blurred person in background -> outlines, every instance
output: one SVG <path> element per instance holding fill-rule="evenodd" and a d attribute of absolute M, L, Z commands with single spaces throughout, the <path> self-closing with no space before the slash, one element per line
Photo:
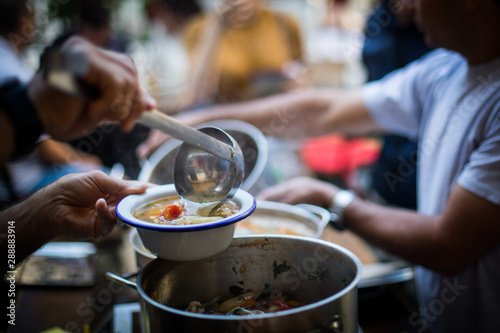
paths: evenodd
<path fill-rule="evenodd" d="M 1 165 L 0 198 L 0 206 L 8 204 L 28 195 L 54 181 L 65 174 L 101 168 L 100 160 L 94 156 L 79 152 L 66 143 L 54 141 L 47 136 L 42 135 L 34 151 L 30 154 Z M 26 83 L 33 75 L 33 70 L 24 63 L 21 58 L 22 51 L 31 43 L 36 31 L 35 13 L 32 11 L 30 1 L 24 0 L 0 0 L 0 83 L 12 80 L 18 80 Z"/>
<path fill-rule="evenodd" d="M 187 50 L 191 59 L 189 85 L 186 90 L 184 109 L 196 109 L 208 105 L 249 100 L 294 89 L 301 84 L 300 77 L 304 70 L 302 63 L 302 40 L 298 25 L 294 19 L 288 16 L 271 11 L 263 6 L 263 0 L 220 0 L 218 10 L 198 15 L 190 20 L 183 30 L 182 35 Z M 148 138 L 138 148 L 138 155 L 146 159 L 166 138 L 166 134 L 153 129 Z"/>
<path fill-rule="evenodd" d="M 93 44 L 100 47 L 117 52 L 126 53 L 128 41 L 125 37 L 114 32 L 111 23 L 111 7 L 105 1 L 99 0 L 73 0 L 69 2 L 75 12 L 72 17 L 68 17 L 72 23 L 71 30 L 65 33 L 53 43 L 60 44 L 73 35 L 77 35 L 87 40 Z"/>
<path fill-rule="evenodd" d="M 431 48 L 424 41 L 424 36 L 417 28 L 414 21 L 415 16 L 414 9 L 409 0 L 382 0 L 375 8 L 367 21 L 365 32 L 365 40 L 362 54 L 364 63 L 368 71 L 368 81 L 379 80 L 392 71 L 402 67 L 426 54 Z M 382 198 L 386 203 L 412 209 L 417 209 L 417 196 L 416 179 L 417 155 L 418 147 L 415 141 L 403 136 L 393 135 L 384 135 L 383 140 L 383 146 L 379 157 L 372 170 L 372 187 L 376 194 Z M 400 171 L 404 169 L 404 175 Z"/>
<path fill-rule="evenodd" d="M 150 130 L 145 126 L 138 124 L 132 131 L 125 133 L 120 127 L 113 124 L 103 124 L 80 139 L 71 141 L 71 145 L 81 152 L 98 157 L 109 173 L 117 169 L 116 175 L 136 179 L 141 169 L 140 162 L 135 153 L 136 147 L 147 138 Z M 112 29 L 112 8 L 107 2 L 99 0 L 82 0 L 73 2 L 74 12 L 70 18 L 77 25 L 54 41 L 53 45 L 59 45 L 72 36 L 79 36 L 99 47 L 117 52 L 127 53 L 128 41 Z"/>
<path fill-rule="evenodd" d="M 221 0 L 217 11 L 205 14 L 194 19 L 188 24 L 183 34 L 186 46 L 192 59 L 191 92 L 194 105 L 203 104 L 234 102 L 248 100 L 288 90 L 297 67 L 293 66 L 294 62 L 300 62 L 302 57 L 302 42 L 298 23 L 291 17 L 277 13 L 265 8 L 262 0 Z"/>
<path fill-rule="evenodd" d="M 189 75 L 191 66 L 188 54 L 182 39 L 182 31 L 189 20 L 201 13 L 201 9 L 196 0 L 148 0 L 145 4 L 145 9 L 148 22 L 147 39 L 134 41 L 131 46 L 131 55 L 135 62 L 138 69 L 139 77 L 144 88 L 154 97 L 158 104 L 158 109 L 167 114 L 176 113 L 183 109 L 190 103 L 188 99 Z"/>

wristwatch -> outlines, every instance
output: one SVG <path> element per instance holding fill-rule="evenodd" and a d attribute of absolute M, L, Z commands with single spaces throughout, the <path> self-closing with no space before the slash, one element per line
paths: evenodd
<path fill-rule="evenodd" d="M 344 210 L 355 200 L 356 196 L 352 191 L 344 190 L 340 190 L 334 197 L 328 210 L 332 213 L 330 223 L 333 227 L 340 231 L 346 230 L 344 215 Z"/>

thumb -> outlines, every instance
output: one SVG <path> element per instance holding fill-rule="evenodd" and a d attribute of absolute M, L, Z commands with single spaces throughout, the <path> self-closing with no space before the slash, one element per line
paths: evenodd
<path fill-rule="evenodd" d="M 103 197 L 96 201 L 95 207 L 97 214 L 96 227 L 95 225 L 96 231 L 96 236 L 98 237 L 102 236 L 106 236 L 111 233 L 114 227 L 115 223 L 115 216 L 112 212 L 112 208 L 111 210 Z"/>

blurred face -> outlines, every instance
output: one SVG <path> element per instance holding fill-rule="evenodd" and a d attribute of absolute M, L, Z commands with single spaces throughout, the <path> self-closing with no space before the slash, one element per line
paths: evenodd
<path fill-rule="evenodd" d="M 258 11 L 260 4 L 260 0 L 222 0 L 221 8 L 224 8 L 226 19 L 232 24 L 236 25 L 243 24 L 252 20 Z"/>
<path fill-rule="evenodd" d="M 395 14 L 400 25 L 404 27 L 408 26 L 414 23 L 415 13 L 414 11 L 413 0 L 393 0 L 388 3 L 390 12 Z"/>
<path fill-rule="evenodd" d="M 414 0 L 415 15 L 415 19 L 417 27 L 424 34 L 426 43 L 431 46 L 438 47 L 443 47 L 451 50 L 455 50 L 460 47 L 462 32 L 467 28 L 463 21 L 464 17 L 459 5 L 461 1 L 453 0 Z"/>

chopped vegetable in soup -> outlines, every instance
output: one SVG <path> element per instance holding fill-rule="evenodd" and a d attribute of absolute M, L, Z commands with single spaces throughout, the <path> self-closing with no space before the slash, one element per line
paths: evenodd
<path fill-rule="evenodd" d="M 294 300 L 288 300 L 285 294 L 280 290 L 272 290 L 274 291 L 265 293 L 261 292 L 257 293 L 250 291 L 234 297 L 215 297 L 212 301 L 202 304 L 200 302 L 196 301 L 191 302 L 185 310 L 190 312 L 220 315 L 254 315 L 277 312 L 297 307 L 304 305 L 303 304 Z"/>
<path fill-rule="evenodd" d="M 184 210 L 179 206 L 175 204 L 171 204 L 171 205 L 166 206 L 161 213 L 161 216 L 167 221 L 171 221 L 179 218 L 182 213 Z"/>
<path fill-rule="evenodd" d="M 211 214 L 211 210 L 216 203 L 199 204 L 189 201 L 182 200 L 178 197 L 170 197 L 151 202 L 140 207 L 134 212 L 133 216 L 143 221 L 161 224 L 183 225 L 192 224 L 197 224 L 217 221 L 234 214 L 238 211 L 239 207 L 233 202 L 227 202 L 221 207 Z"/>

